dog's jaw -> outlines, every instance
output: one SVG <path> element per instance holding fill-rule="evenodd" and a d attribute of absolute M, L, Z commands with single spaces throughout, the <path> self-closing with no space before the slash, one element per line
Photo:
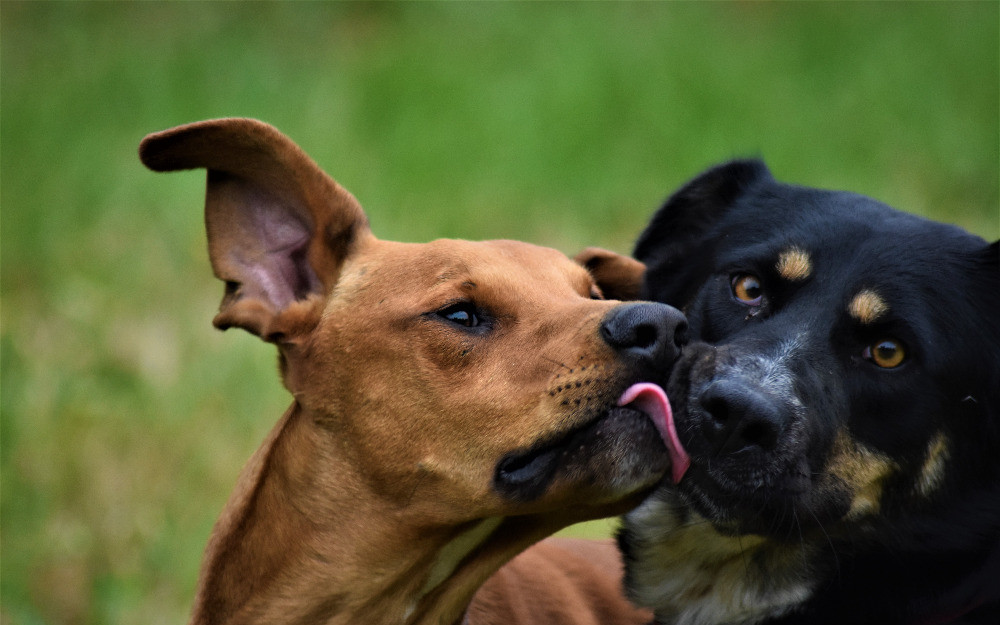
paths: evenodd
<path fill-rule="evenodd" d="M 812 572 L 806 564 L 809 560 L 806 546 L 777 544 L 757 536 L 724 536 L 698 514 L 673 489 L 660 489 L 626 516 L 626 525 L 618 537 L 626 562 L 626 583 L 630 598 L 638 604 L 653 609 L 658 625 L 751 625 L 786 614 L 810 596 L 814 585 Z"/>

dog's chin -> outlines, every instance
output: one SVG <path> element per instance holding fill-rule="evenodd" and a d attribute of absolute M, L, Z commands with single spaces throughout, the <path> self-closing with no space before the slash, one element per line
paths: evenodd
<path fill-rule="evenodd" d="M 598 498 L 594 503 L 606 503 L 655 486 L 670 468 L 670 458 L 659 433 L 646 413 L 627 407 L 617 407 L 573 430 L 564 433 L 555 439 L 543 441 L 526 450 L 513 451 L 498 462 L 494 471 L 493 488 L 502 496 L 510 500 L 522 502 L 535 501 L 557 488 L 590 491 Z"/>
<path fill-rule="evenodd" d="M 780 502 L 773 500 L 762 502 L 755 514 L 749 514 L 746 500 L 737 502 L 737 497 L 723 495 L 714 486 L 697 479 L 697 469 L 689 471 L 688 479 L 679 488 L 682 505 L 696 512 L 701 517 L 709 522 L 716 531 L 723 535 L 732 536 L 751 534 L 766 536 L 785 533 L 783 526 L 786 521 L 792 519 L 791 506 L 784 501 Z M 776 513 L 777 510 L 785 510 L 789 513 Z M 776 524 L 775 519 L 781 520 Z"/>
<path fill-rule="evenodd" d="M 779 541 L 796 541 L 801 539 L 803 531 L 838 522 L 847 511 L 848 498 L 845 493 L 818 487 L 813 484 L 781 485 L 739 484 L 714 477 L 698 465 L 693 465 L 685 479 L 677 488 L 684 505 L 695 511 L 722 534 L 731 536 L 753 534 Z"/>

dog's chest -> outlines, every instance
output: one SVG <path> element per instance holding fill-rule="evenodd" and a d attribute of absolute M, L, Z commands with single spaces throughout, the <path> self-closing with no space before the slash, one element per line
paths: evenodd
<path fill-rule="evenodd" d="M 626 533 L 630 563 L 628 584 L 634 600 L 641 605 L 652 608 L 656 615 L 656 623 L 664 625 L 749 625 L 783 615 L 806 601 L 813 592 L 814 582 L 808 566 L 809 556 L 802 546 L 779 546 L 755 536 L 729 537 L 718 533 L 707 521 L 696 515 L 683 520 L 672 498 L 653 495 L 641 506 L 627 516 Z"/>

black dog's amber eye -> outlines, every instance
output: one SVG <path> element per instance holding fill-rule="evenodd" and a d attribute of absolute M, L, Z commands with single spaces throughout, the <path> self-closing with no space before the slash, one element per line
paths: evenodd
<path fill-rule="evenodd" d="M 890 369 L 897 367 L 905 361 L 906 357 L 906 350 L 900 342 L 892 339 L 884 339 L 871 344 L 864 349 L 862 356 L 881 368 Z"/>
<path fill-rule="evenodd" d="M 760 305 L 763 297 L 763 288 L 758 278 L 751 274 L 735 274 L 731 281 L 732 294 L 742 303 L 752 306 Z"/>
<path fill-rule="evenodd" d="M 455 324 L 470 328 L 480 326 L 480 319 L 475 308 L 471 303 L 463 302 L 448 307 L 437 312 L 437 315 Z"/>

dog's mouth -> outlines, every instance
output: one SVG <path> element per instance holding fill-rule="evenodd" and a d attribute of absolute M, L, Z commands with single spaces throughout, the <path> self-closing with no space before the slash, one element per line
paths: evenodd
<path fill-rule="evenodd" d="M 701 440 L 691 440 L 688 448 L 692 460 L 683 482 L 678 484 L 676 489 L 690 509 L 696 511 L 717 529 L 727 535 L 752 534 L 784 539 L 798 536 L 796 532 L 816 524 L 830 522 L 839 516 L 838 510 L 843 506 L 838 488 L 829 485 L 824 489 L 816 483 L 821 476 L 817 469 L 811 466 L 808 456 L 796 444 L 803 436 L 791 436 L 789 441 L 783 441 L 779 449 L 769 451 L 746 449 L 726 454 L 716 452 Z M 690 429 L 691 414 L 681 412 L 679 419 L 685 432 Z"/>
<path fill-rule="evenodd" d="M 605 481 L 614 490 L 631 491 L 656 482 L 668 469 L 674 484 L 680 481 L 690 464 L 690 459 L 678 439 L 669 402 L 663 389 L 655 383 L 642 382 L 631 386 L 623 393 L 615 406 L 578 427 L 526 449 L 510 453 L 497 463 L 494 476 L 494 488 L 505 497 L 529 502 L 540 497 L 557 477 L 563 477 L 572 482 L 591 485 Z"/>

